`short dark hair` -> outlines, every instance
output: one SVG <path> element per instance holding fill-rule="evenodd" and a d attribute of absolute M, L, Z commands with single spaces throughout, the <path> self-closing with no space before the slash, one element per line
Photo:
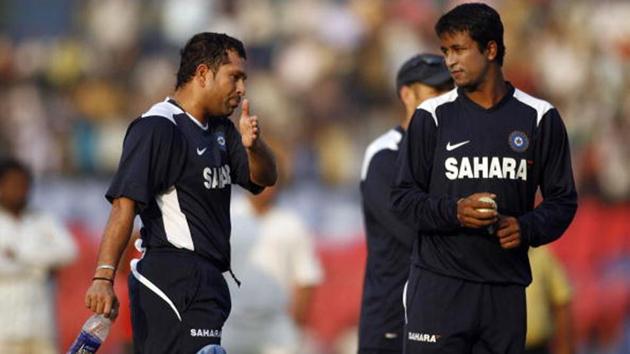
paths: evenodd
<path fill-rule="evenodd" d="M 0 179 L 4 178 L 6 174 L 12 171 L 17 171 L 25 175 L 29 182 L 30 183 L 32 179 L 32 175 L 30 169 L 25 165 L 13 158 L 5 158 L 0 160 Z"/>
<path fill-rule="evenodd" d="M 472 39 L 477 43 L 481 51 L 486 48 L 487 44 L 491 41 L 497 42 L 497 63 L 502 66 L 505 53 L 505 47 L 503 39 L 504 28 L 499 14 L 491 7 L 485 4 L 479 3 L 465 3 L 454 8 L 440 18 L 435 26 L 435 30 L 438 36 L 442 36 L 444 33 L 467 32 Z"/>
<path fill-rule="evenodd" d="M 246 54 L 243 43 L 239 40 L 222 33 L 203 32 L 195 35 L 187 42 L 185 46 L 180 52 L 180 65 L 177 74 L 176 89 L 188 82 L 193 77 L 197 67 L 201 64 L 205 64 L 209 66 L 212 71 L 216 73 L 221 65 L 228 63 L 228 50 L 234 50 L 241 58 L 246 59 Z"/>

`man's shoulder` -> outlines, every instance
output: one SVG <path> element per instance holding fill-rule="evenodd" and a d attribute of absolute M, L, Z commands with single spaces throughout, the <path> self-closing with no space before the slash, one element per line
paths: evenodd
<path fill-rule="evenodd" d="M 554 109 L 553 105 L 547 101 L 533 96 L 522 91 L 515 87 L 513 95 L 514 99 L 536 111 L 537 119 L 537 124 L 539 124 L 543 116 L 552 109 Z"/>
<path fill-rule="evenodd" d="M 147 111 L 142 114 L 139 118 L 154 117 L 158 117 L 165 118 L 170 121 L 174 124 L 176 124 L 175 119 L 175 115 L 184 113 L 180 108 L 175 105 L 171 103 L 167 100 L 157 103 L 151 106 Z"/>
<path fill-rule="evenodd" d="M 161 102 L 157 103 L 150 107 L 147 111 L 143 113 L 130 123 L 129 130 L 141 130 L 143 134 L 153 131 L 162 132 L 171 132 L 175 130 L 179 130 L 177 124 L 175 117 L 181 114 L 186 114 L 181 109 L 165 100 Z"/>
<path fill-rule="evenodd" d="M 458 95 L 457 87 L 450 91 L 438 96 L 430 98 L 422 102 L 416 109 L 422 110 L 428 113 L 432 116 L 434 120 L 438 120 L 437 119 L 436 113 L 439 107 L 449 103 L 453 102 L 457 99 Z"/>
<path fill-rule="evenodd" d="M 364 157 L 361 175 L 361 179 L 363 180 L 366 178 L 370 163 L 376 154 L 384 150 L 397 151 L 399 147 L 399 144 L 403 136 L 402 132 L 396 129 L 390 129 L 390 130 L 378 137 L 370 143 L 366 149 Z"/>
<path fill-rule="evenodd" d="M 398 150 L 398 145 L 402 139 L 403 133 L 399 130 L 394 128 L 389 130 L 373 140 L 366 149 L 366 153 L 369 151 L 377 151 L 385 149 L 394 150 Z"/>

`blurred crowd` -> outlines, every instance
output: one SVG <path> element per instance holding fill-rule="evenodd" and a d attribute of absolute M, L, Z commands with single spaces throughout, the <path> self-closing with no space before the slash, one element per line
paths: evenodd
<path fill-rule="evenodd" d="M 0 0 L 0 154 L 13 154 L 30 165 L 37 175 L 109 176 L 117 164 L 126 125 L 152 103 L 165 97 L 172 91 L 179 57 L 178 50 L 193 33 L 209 30 L 229 33 L 243 40 L 247 46 L 249 71 L 248 92 L 254 111 L 260 115 L 267 135 L 279 141 L 293 155 L 292 176 L 296 181 L 312 181 L 327 186 L 356 186 L 362 154 L 367 143 L 395 122 L 403 111 L 395 99 L 393 77 L 402 61 L 417 52 L 439 52 L 432 26 L 441 12 L 455 5 L 453 1 L 413 0 L 167 0 L 151 1 L 99 0 L 59 0 L 42 2 L 34 0 Z M 607 201 L 622 201 L 630 199 L 630 146 L 623 140 L 630 135 L 630 5 L 627 1 L 597 1 L 508 0 L 490 2 L 501 12 L 505 26 L 507 53 L 504 70 L 508 79 L 525 91 L 548 100 L 560 110 L 570 134 L 575 169 L 581 193 L 595 195 Z"/>

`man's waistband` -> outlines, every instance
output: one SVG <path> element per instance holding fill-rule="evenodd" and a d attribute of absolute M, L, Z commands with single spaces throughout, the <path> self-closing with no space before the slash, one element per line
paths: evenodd
<path fill-rule="evenodd" d="M 145 257 L 154 254 L 180 254 L 189 256 L 193 259 L 201 262 L 208 265 L 212 266 L 217 269 L 222 273 L 228 271 L 230 268 L 227 262 L 221 261 L 211 256 L 207 256 L 197 252 L 190 250 L 181 248 L 169 247 L 147 247 Z"/>

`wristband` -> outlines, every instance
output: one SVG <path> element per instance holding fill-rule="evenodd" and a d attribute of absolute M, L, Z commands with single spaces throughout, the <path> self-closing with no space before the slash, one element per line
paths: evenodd
<path fill-rule="evenodd" d="M 92 281 L 98 280 L 102 280 L 111 282 L 113 285 L 113 279 L 108 278 L 104 277 L 94 277 L 93 276 Z"/>

